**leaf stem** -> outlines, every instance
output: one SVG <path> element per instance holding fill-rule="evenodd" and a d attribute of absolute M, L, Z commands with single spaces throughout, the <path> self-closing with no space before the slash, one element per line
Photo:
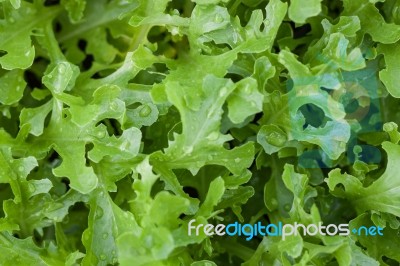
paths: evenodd
<path fill-rule="evenodd" d="M 53 63 L 56 63 L 60 61 L 64 61 L 66 59 L 65 58 L 58 44 L 58 42 L 56 38 L 55 37 L 51 22 L 49 22 L 43 27 L 44 33 L 44 40 L 45 48 L 48 52 L 50 58 Z"/>

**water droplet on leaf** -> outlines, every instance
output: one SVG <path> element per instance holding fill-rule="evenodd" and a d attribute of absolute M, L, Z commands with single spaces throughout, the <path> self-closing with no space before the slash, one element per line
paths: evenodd
<path fill-rule="evenodd" d="M 223 17 L 219 14 L 217 14 L 214 19 L 214 20 L 216 23 L 220 23 L 223 22 Z"/>
<path fill-rule="evenodd" d="M 244 93 L 246 94 L 250 94 L 251 93 L 251 89 L 249 85 L 247 84 L 246 83 L 243 89 Z"/>
<path fill-rule="evenodd" d="M 280 147 L 284 146 L 287 140 L 287 139 L 286 135 L 282 134 L 278 132 L 270 132 L 265 138 L 268 144 L 278 147 Z"/>
<path fill-rule="evenodd" d="M 193 150 L 193 146 L 185 146 L 183 149 L 185 154 L 190 154 Z"/>
<path fill-rule="evenodd" d="M 97 137 L 100 138 L 104 138 L 106 134 L 104 131 L 101 131 L 97 133 Z"/>
<path fill-rule="evenodd" d="M 102 236 L 103 239 L 106 239 L 108 237 L 108 233 L 104 233 Z"/>
<path fill-rule="evenodd" d="M 116 102 L 112 102 L 110 105 L 110 108 L 114 111 L 116 111 L 118 108 L 118 104 Z"/>
<path fill-rule="evenodd" d="M 100 257 L 101 260 L 106 260 L 106 255 L 105 254 L 101 254 Z"/>
<path fill-rule="evenodd" d="M 225 87 L 221 88 L 221 89 L 219 93 L 220 98 L 221 97 L 225 96 L 227 92 L 227 89 L 228 88 Z"/>
<path fill-rule="evenodd" d="M 97 219 L 99 219 L 103 217 L 103 213 L 104 215 L 103 209 L 100 208 L 100 207 L 96 210 L 95 217 Z"/>
<path fill-rule="evenodd" d="M 140 111 L 139 110 L 139 114 L 141 117 L 145 117 L 149 116 L 152 110 L 151 109 L 148 105 L 143 105 Z"/>
<path fill-rule="evenodd" d="M 208 140 L 214 141 L 218 139 L 219 135 L 220 134 L 216 131 L 215 131 L 211 133 L 206 137 Z"/>
<path fill-rule="evenodd" d="M 65 65 L 64 64 L 60 64 L 58 68 L 58 72 L 62 74 L 63 73 L 65 73 L 66 69 Z"/>
<path fill-rule="evenodd" d="M 273 207 L 277 207 L 278 206 L 278 202 L 274 197 L 271 201 L 271 204 Z"/>

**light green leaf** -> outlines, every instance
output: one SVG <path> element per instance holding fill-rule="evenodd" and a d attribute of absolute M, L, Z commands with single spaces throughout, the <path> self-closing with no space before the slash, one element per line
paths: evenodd
<path fill-rule="evenodd" d="M 46 249 L 37 247 L 33 242 L 32 238 L 23 239 L 17 239 L 7 233 L 0 233 L 0 260 L 4 266 L 19 265 L 33 265 L 44 266 L 53 265 L 57 266 L 59 265 L 63 265 L 63 257 L 57 257 L 61 254 L 54 255 L 48 252 Z"/>
<path fill-rule="evenodd" d="M 359 260 L 364 262 L 363 265 L 383 265 L 383 256 L 396 260 L 400 260 L 399 255 L 396 251 L 396 247 L 400 244 L 398 236 L 398 229 L 396 230 L 386 227 L 383 231 L 384 236 L 377 236 L 373 237 L 364 235 L 355 235 L 351 237 L 365 247 L 370 257 L 366 257 L 363 253 L 358 252 Z M 362 226 L 368 227 L 375 226 L 372 222 L 367 213 L 365 213 L 360 215 L 354 219 L 350 222 L 350 228 L 358 228 Z M 354 260 L 354 265 L 361 265 L 359 264 L 355 264 L 359 262 Z"/>
<path fill-rule="evenodd" d="M 310 0 L 312 1 L 305 0 L 307 1 L 301 0 L 292 0 L 288 10 L 289 18 L 293 20 L 294 22 L 299 23 L 305 23 L 306 20 L 311 17 L 318 15 L 321 11 L 321 1 L 323 0 Z"/>
<path fill-rule="evenodd" d="M 250 159 L 254 151 L 253 145 L 249 143 L 231 150 L 227 150 L 222 147 L 223 143 L 230 140 L 231 136 L 221 134 L 218 130 L 222 113 L 222 106 L 227 98 L 235 88 L 230 80 L 220 79 L 210 75 L 205 78 L 201 91 L 197 92 L 181 86 L 177 83 L 170 84 L 167 88 L 168 99 L 177 107 L 181 115 L 182 125 L 182 134 L 176 135 L 174 140 L 165 151 L 165 155 L 159 154 L 155 154 L 152 158 L 172 168 L 187 168 L 195 174 L 201 167 L 209 163 L 222 165 L 226 167 L 235 174 L 239 174 L 246 167 L 251 164 L 252 159 Z"/>
<path fill-rule="evenodd" d="M 249 116 L 259 112 L 262 110 L 262 106 L 264 95 L 259 92 L 257 86 L 256 80 L 251 78 L 247 78 L 242 80 L 236 84 L 236 87 L 232 94 L 227 98 L 229 112 L 228 116 L 232 122 L 238 124 L 242 122 Z"/>
<path fill-rule="evenodd" d="M 70 190 L 61 197 L 54 201 L 50 202 L 48 202 L 44 207 L 43 205 L 45 216 L 57 222 L 62 222 L 62 221 L 68 214 L 69 208 L 78 202 L 85 202 L 85 203 L 89 201 L 89 196 L 87 195 L 80 194 L 80 193 L 74 190 Z"/>
<path fill-rule="evenodd" d="M 368 0 L 352 1 L 354 0 L 344 0 L 343 2 L 344 10 L 342 14 L 351 16 L 356 15 L 360 18 L 361 26 L 363 33 L 367 33 L 371 36 L 374 41 L 379 42 L 386 44 L 394 43 L 400 39 L 400 26 L 392 23 L 386 23 L 385 19 L 380 13 L 377 7 L 372 3 Z"/>
<path fill-rule="evenodd" d="M 0 77 L 0 103 L 7 105 L 10 105 L 18 102 L 23 96 L 24 91 L 26 84 L 26 83 L 23 77 L 23 71 L 19 70 L 11 70 L 13 71 L 6 72 L 6 74 Z"/>
<path fill-rule="evenodd" d="M 30 126 L 30 133 L 36 136 L 38 136 L 42 134 L 46 117 L 52 109 L 52 101 L 48 101 L 48 102 L 38 107 L 32 108 L 25 108 L 21 111 L 20 118 L 20 123 L 22 128 L 25 124 Z"/>
<path fill-rule="evenodd" d="M 53 93 L 57 95 L 61 93 L 66 90 L 70 90 L 74 86 L 75 80 L 79 74 L 79 68 L 76 66 L 68 62 L 59 62 L 54 65 L 50 65 L 48 68 L 48 73 L 43 77 L 42 81 L 45 86 Z"/>
<path fill-rule="evenodd" d="M 2 68 L 10 70 L 18 68 L 21 69 L 25 69 L 32 65 L 35 55 L 35 49 L 32 45 L 31 40 L 31 35 L 33 30 L 39 28 L 46 23 L 54 18 L 57 14 L 59 10 L 56 8 L 37 9 L 33 4 L 23 1 L 19 9 L 15 10 L 11 9 L 5 9 L 7 20 L 2 20 L 0 24 L 0 50 L 5 51 L 5 55 L 0 56 L 0 64 Z M 17 1 L 12 1 L 15 7 L 19 6 Z M 44 15 L 36 15 L 41 12 Z"/>
<path fill-rule="evenodd" d="M 114 204 L 107 191 L 101 188 L 98 188 L 91 193 L 89 202 L 90 206 L 89 221 L 88 229 L 86 229 L 82 236 L 82 241 L 87 250 L 86 255 L 82 261 L 82 265 L 102 265 L 113 264 L 117 262 L 119 254 L 119 247 L 117 247 L 117 238 L 124 233 L 130 231 L 135 231 L 139 230 L 138 226 L 132 213 L 124 211 Z"/>
<path fill-rule="evenodd" d="M 387 152 L 388 160 L 386 170 L 377 180 L 367 187 L 364 187 L 360 180 L 355 177 L 348 174 L 341 174 L 339 168 L 332 171 L 326 181 L 331 191 L 340 196 L 348 198 L 352 203 L 359 213 L 369 210 L 372 210 L 386 212 L 399 216 L 400 214 L 400 198 L 397 191 L 400 189 L 400 184 L 397 177 L 398 168 L 397 159 L 400 155 L 400 148 L 398 145 L 388 142 L 383 142 L 382 147 Z M 345 191 L 336 188 L 337 184 L 343 184 Z"/>
<path fill-rule="evenodd" d="M 399 58 L 400 46 L 397 44 L 380 44 L 378 47 L 378 52 L 383 54 L 385 61 L 386 65 L 385 69 L 384 69 L 379 72 L 379 76 L 386 88 L 393 97 L 400 98 L 400 91 L 398 85 L 400 81 L 399 79 L 400 75 L 400 71 L 397 67 L 397 63 L 399 62 Z"/>
<path fill-rule="evenodd" d="M 86 4 L 86 0 L 62 0 L 61 3 L 68 12 L 69 16 L 70 19 L 72 23 L 76 23 L 80 21 L 82 19 L 84 10 L 85 10 Z"/>

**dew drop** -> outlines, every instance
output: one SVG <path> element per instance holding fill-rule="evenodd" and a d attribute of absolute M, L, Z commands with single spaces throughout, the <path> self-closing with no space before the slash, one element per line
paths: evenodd
<path fill-rule="evenodd" d="M 238 35 L 236 31 L 234 31 L 232 38 L 233 36 L 233 43 L 236 44 L 237 44 L 238 40 Z"/>
<path fill-rule="evenodd" d="M 236 158 L 234 159 L 235 163 L 240 163 L 241 161 L 241 159 L 240 158 Z"/>
<path fill-rule="evenodd" d="M 103 239 L 107 239 L 108 235 L 108 233 L 104 233 L 102 236 Z"/>
<path fill-rule="evenodd" d="M 171 31 L 171 34 L 174 35 L 178 35 L 179 33 L 179 28 L 175 27 L 173 27 Z"/>
<path fill-rule="evenodd" d="M 185 146 L 183 149 L 185 154 L 190 154 L 193 150 L 193 146 Z"/>
<path fill-rule="evenodd" d="M 118 109 L 118 104 L 116 102 L 112 102 L 110 105 L 110 108 L 115 111 Z"/>
<path fill-rule="evenodd" d="M 142 107 L 140 111 L 139 110 L 139 114 L 141 117 L 145 117 L 149 116 L 152 110 L 151 109 L 148 105 L 142 105 Z"/>
<path fill-rule="evenodd" d="M 251 93 L 251 89 L 249 85 L 247 84 L 245 85 L 243 90 L 245 94 L 250 94 Z"/>
<path fill-rule="evenodd" d="M 270 132 L 265 138 L 268 144 L 278 147 L 280 147 L 284 146 L 287 140 L 287 137 L 284 135 L 280 133 L 276 132 Z"/>
<path fill-rule="evenodd" d="M 64 64 L 60 64 L 58 68 L 58 72 L 61 74 L 65 73 L 66 69 L 65 65 Z"/>
<path fill-rule="evenodd" d="M 290 204 L 285 204 L 284 207 L 285 212 L 286 211 L 290 211 L 291 209 L 291 208 Z"/>
<path fill-rule="evenodd" d="M 9 22 L 11 23 L 15 23 L 15 19 L 11 17 L 10 19 L 9 17 Z"/>
<path fill-rule="evenodd" d="M 219 14 L 217 14 L 214 19 L 214 20 L 216 23 L 220 23 L 223 22 L 223 17 Z"/>
<path fill-rule="evenodd" d="M 127 140 L 126 140 L 122 142 L 120 146 L 120 149 L 123 151 L 127 151 L 129 149 L 130 145 L 129 141 Z"/>
<path fill-rule="evenodd" d="M 101 131 L 96 134 L 99 139 L 100 137 L 100 139 L 105 137 L 106 133 L 103 131 Z"/>
<path fill-rule="evenodd" d="M 98 208 L 95 214 L 95 218 L 98 219 L 102 218 L 104 213 L 102 209 L 100 208 Z"/>
<path fill-rule="evenodd" d="M 227 92 L 227 88 L 225 87 L 224 87 L 220 90 L 219 95 L 221 97 L 225 96 Z"/>
<path fill-rule="evenodd" d="M 211 133 L 206 137 L 208 140 L 214 141 L 218 139 L 219 137 L 219 133 L 216 131 L 215 131 Z"/>
<path fill-rule="evenodd" d="M 271 200 L 271 204 L 273 207 L 277 207 L 278 205 L 278 201 L 274 198 L 272 199 Z"/>
<path fill-rule="evenodd" d="M 18 169 L 18 171 L 22 173 L 23 171 L 24 173 L 25 168 L 23 166 L 19 166 Z"/>
<path fill-rule="evenodd" d="M 100 257 L 100 259 L 104 261 L 105 259 L 106 261 L 106 255 L 105 254 L 101 254 Z"/>

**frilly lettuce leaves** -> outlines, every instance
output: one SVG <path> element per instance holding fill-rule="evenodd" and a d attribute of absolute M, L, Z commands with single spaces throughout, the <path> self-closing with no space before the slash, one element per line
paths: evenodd
<path fill-rule="evenodd" d="M 303 0 L 186 0 L 182 1 L 160 0 L 68 0 L 54 1 L 0 0 L 0 201 L 0 265 L 263 265 L 397 265 L 400 261 L 399 252 L 400 183 L 397 177 L 400 154 L 398 69 L 400 30 L 399 1 L 345 0 L 341 1 Z M 384 236 L 289 236 L 284 240 L 278 237 L 254 237 L 248 242 L 241 236 L 208 236 L 204 233 L 188 235 L 188 222 L 193 219 L 200 223 L 257 223 L 350 224 L 350 228 L 375 225 L 384 228 Z"/>

